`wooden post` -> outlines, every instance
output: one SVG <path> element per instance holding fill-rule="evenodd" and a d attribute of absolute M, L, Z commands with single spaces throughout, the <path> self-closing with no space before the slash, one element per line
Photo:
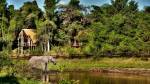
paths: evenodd
<path fill-rule="evenodd" d="M 17 41 L 18 39 L 18 45 L 17 56 L 18 58 L 18 56 L 20 52 L 19 53 L 20 49 L 20 45 L 19 38 L 21 37 L 18 37 Z"/>
<path fill-rule="evenodd" d="M 44 54 L 45 54 L 47 50 L 47 46 L 45 42 L 44 47 Z"/>
<path fill-rule="evenodd" d="M 31 40 L 29 40 L 29 55 L 31 51 Z"/>
<path fill-rule="evenodd" d="M 24 52 L 23 54 L 24 50 L 23 52 L 24 42 L 23 31 L 21 33 L 21 56 L 23 56 Z"/>
<path fill-rule="evenodd" d="M 47 52 L 49 52 L 50 48 L 50 43 L 48 39 L 47 46 Z"/>
<path fill-rule="evenodd" d="M 42 49 L 42 53 L 44 50 L 43 44 L 41 44 L 41 45 Z"/>

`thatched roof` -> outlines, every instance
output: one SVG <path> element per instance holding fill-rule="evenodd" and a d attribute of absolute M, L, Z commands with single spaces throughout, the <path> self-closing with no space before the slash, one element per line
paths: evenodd
<path fill-rule="evenodd" d="M 37 34 L 35 29 L 22 29 L 22 32 L 21 30 L 20 34 L 24 33 L 28 36 L 30 37 L 34 44 L 35 43 L 37 42 Z"/>

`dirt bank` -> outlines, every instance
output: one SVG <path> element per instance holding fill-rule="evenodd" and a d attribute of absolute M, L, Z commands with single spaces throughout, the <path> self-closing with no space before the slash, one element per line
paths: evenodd
<path fill-rule="evenodd" d="M 127 74 L 131 74 L 145 76 L 150 76 L 150 69 L 146 69 L 132 68 L 117 68 L 119 69 L 115 68 L 117 69 L 111 68 L 100 68 L 102 69 L 98 68 L 94 68 L 94 69 L 85 70 L 81 69 L 67 70 L 64 71 L 67 72 L 85 72 L 83 71 L 89 72 L 93 72 L 106 73 L 116 73 Z"/>

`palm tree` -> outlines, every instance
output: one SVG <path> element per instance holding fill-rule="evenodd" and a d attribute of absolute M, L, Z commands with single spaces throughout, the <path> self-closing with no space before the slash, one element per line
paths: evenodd
<path fill-rule="evenodd" d="M 43 47 L 44 52 L 46 52 L 50 51 L 50 50 L 52 46 L 52 42 L 54 34 L 53 32 L 56 28 L 56 26 L 54 22 L 47 19 L 47 20 L 44 21 L 42 25 L 42 27 L 39 33 L 40 41 Z"/>

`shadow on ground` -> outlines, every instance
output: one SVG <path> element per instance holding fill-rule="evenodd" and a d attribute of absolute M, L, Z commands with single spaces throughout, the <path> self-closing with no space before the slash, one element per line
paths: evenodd
<path fill-rule="evenodd" d="M 6 76 L 4 77 L 0 77 L 0 84 L 19 84 L 19 83 L 16 77 L 14 76 Z"/>

